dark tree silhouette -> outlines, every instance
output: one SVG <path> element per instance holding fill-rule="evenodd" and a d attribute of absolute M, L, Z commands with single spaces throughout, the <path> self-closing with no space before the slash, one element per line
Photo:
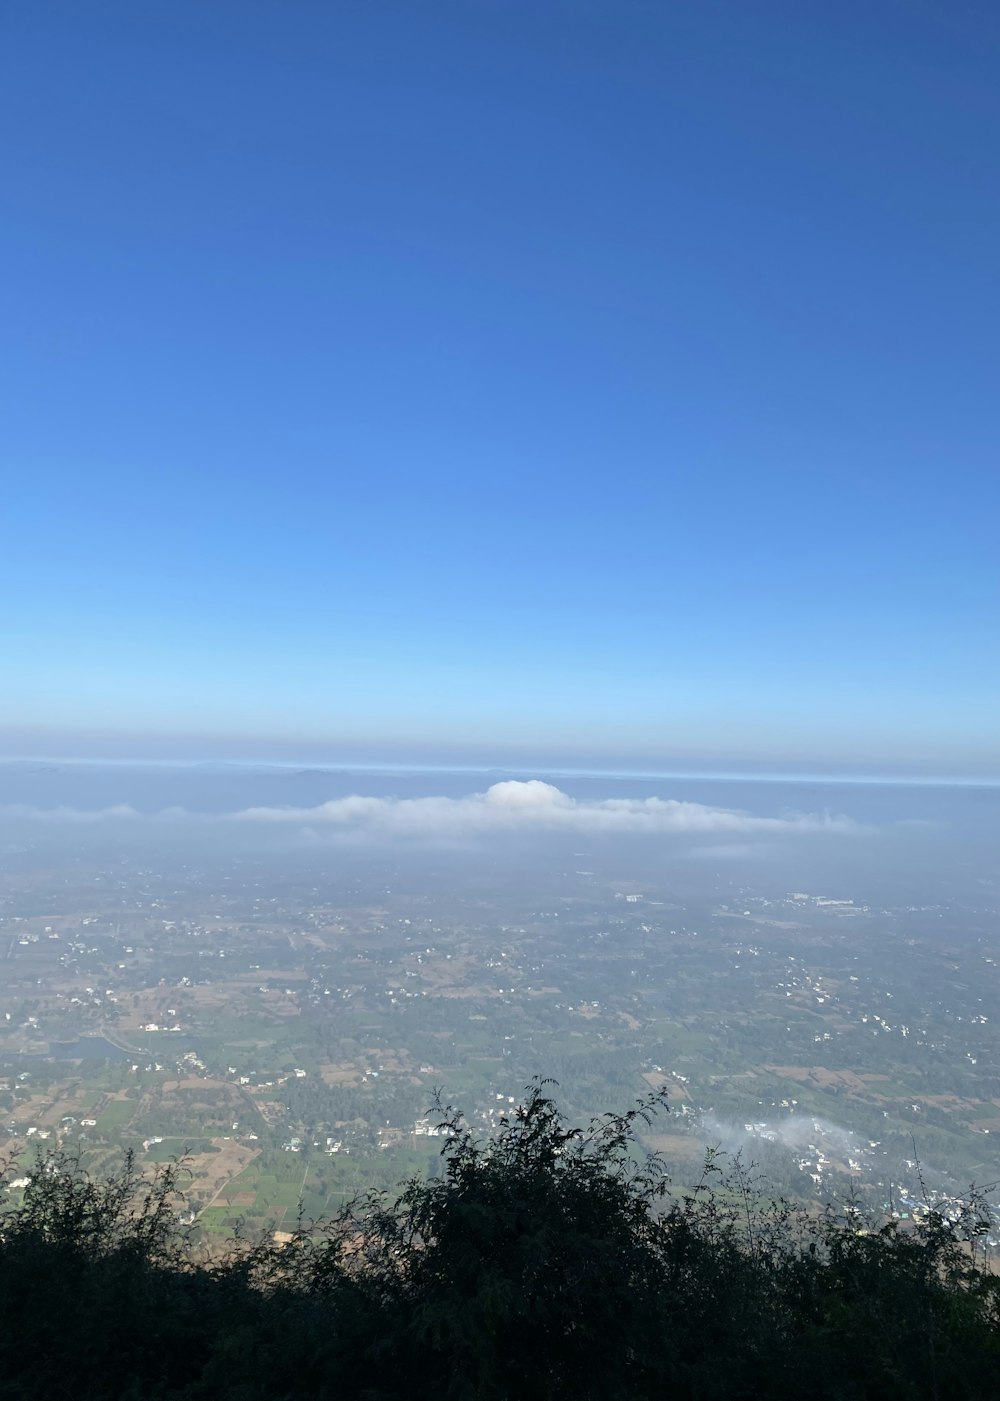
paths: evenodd
<path fill-rule="evenodd" d="M 742 1161 L 710 1156 L 702 1184 L 684 1196 L 672 1193 L 659 1158 L 641 1151 L 638 1134 L 664 1105 L 660 1094 L 581 1129 L 565 1125 L 545 1081 L 535 1081 L 519 1108 L 481 1140 L 456 1111 L 439 1106 L 445 1138 L 440 1175 L 408 1181 L 395 1195 L 370 1193 L 323 1226 L 297 1231 L 290 1244 L 235 1238 L 223 1256 L 204 1254 L 183 1219 L 184 1165 L 167 1164 L 146 1180 L 129 1156 L 118 1173 L 92 1180 L 76 1160 L 57 1153 L 39 1157 L 21 1201 L 6 1200 L 0 1220 L 0 1401 L 40 1397 L 86 1401 L 276 1401 L 328 1397 L 372 1401 L 541 1401 L 569 1396 L 587 1401 L 739 1401 L 744 1398 L 832 1401 L 985 1401 L 996 1396 L 1000 1362 L 1000 1280 L 980 1253 L 994 1221 L 977 1194 L 954 1219 L 930 1207 L 919 1224 L 865 1221 L 857 1208 L 820 1218 L 771 1200 Z"/>

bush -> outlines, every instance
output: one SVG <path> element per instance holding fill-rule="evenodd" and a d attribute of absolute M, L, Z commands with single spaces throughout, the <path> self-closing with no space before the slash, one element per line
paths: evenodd
<path fill-rule="evenodd" d="M 372 1192 L 321 1229 L 301 1230 L 287 1246 L 235 1238 L 223 1260 L 204 1259 L 180 1221 L 182 1168 L 166 1164 L 144 1181 L 131 1158 L 107 1180 L 94 1181 L 71 1159 L 55 1154 L 38 1160 L 22 1202 L 0 1216 L 0 1399 L 42 1396 L 92 1401 L 177 1397 L 242 1401 L 323 1396 L 388 1401 L 540 1401 L 567 1396 L 595 1401 L 674 1397 L 703 1401 L 812 1396 L 822 1400 L 993 1398 L 1000 1355 L 1000 1292 L 997 1278 L 974 1252 L 989 1223 L 975 1199 L 956 1222 L 932 1210 L 914 1229 L 863 1220 L 858 1210 L 817 1218 L 768 1199 L 740 1160 L 709 1159 L 701 1186 L 674 1199 L 659 1158 L 640 1152 L 636 1133 L 664 1105 L 661 1095 L 581 1129 L 566 1126 L 544 1082 L 533 1083 L 522 1106 L 486 1140 L 478 1140 L 459 1114 L 439 1106 L 446 1137 L 441 1176 L 407 1182 L 394 1198 Z"/>

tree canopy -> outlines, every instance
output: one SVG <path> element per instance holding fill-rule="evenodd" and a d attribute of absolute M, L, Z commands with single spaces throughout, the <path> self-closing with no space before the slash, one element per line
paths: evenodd
<path fill-rule="evenodd" d="M 612 1401 L 671 1396 L 700 1401 L 728 1398 L 985 1398 L 995 1396 L 1000 1350 L 1000 1281 L 981 1252 L 989 1223 L 976 1197 L 954 1221 L 931 1208 L 917 1225 L 865 1221 L 857 1210 L 817 1217 L 770 1199 L 741 1161 L 709 1158 L 701 1185 L 683 1195 L 673 1192 L 659 1158 L 640 1149 L 639 1132 L 665 1106 L 662 1094 L 580 1128 L 566 1125 L 546 1081 L 535 1081 L 518 1108 L 481 1140 L 458 1113 L 442 1105 L 443 1173 L 357 1200 L 335 1220 L 299 1230 L 288 1243 L 235 1238 L 224 1253 L 206 1254 L 179 1210 L 183 1168 L 171 1163 L 145 1179 L 130 1156 L 112 1176 L 93 1180 L 74 1159 L 55 1153 L 38 1159 L 22 1198 L 0 1215 L 0 1399 L 41 1396 L 89 1401 L 167 1397 L 237 1401 L 308 1397 L 466 1401 L 542 1401 L 567 1396 Z"/>

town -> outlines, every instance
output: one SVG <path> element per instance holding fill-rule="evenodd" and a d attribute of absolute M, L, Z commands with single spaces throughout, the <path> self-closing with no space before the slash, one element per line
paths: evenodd
<path fill-rule="evenodd" d="M 126 1147 L 151 1164 L 175 1158 L 184 1162 L 192 1217 L 206 1233 L 231 1231 L 237 1221 L 281 1232 L 303 1216 L 320 1222 L 361 1190 L 439 1171 L 441 1107 L 453 1103 L 485 1134 L 512 1110 L 533 1075 L 552 1076 L 570 1112 L 585 1117 L 624 1108 L 641 1094 L 665 1086 L 669 1111 L 650 1126 L 647 1146 L 661 1153 L 678 1185 L 697 1179 L 707 1148 L 742 1155 L 774 1190 L 818 1203 L 856 1193 L 903 1218 L 995 1176 L 1000 1097 L 990 1067 L 998 1062 L 998 971 L 991 940 L 1000 912 L 989 905 L 876 906 L 848 893 L 770 890 L 718 878 L 698 894 L 647 878 L 625 882 L 603 873 L 591 852 L 584 866 L 523 871 L 516 886 L 412 877 L 379 860 L 336 876 L 308 867 L 285 873 L 277 892 L 262 868 L 239 857 L 204 863 L 133 861 L 6 874 L 0 906 L 0 1145 L 15 1196 L 37 1152 L 69 1147 L 93 1167 L 110 1166 Z M 943 916 L 953 932 L 946 948 L 939 937 Z"/>

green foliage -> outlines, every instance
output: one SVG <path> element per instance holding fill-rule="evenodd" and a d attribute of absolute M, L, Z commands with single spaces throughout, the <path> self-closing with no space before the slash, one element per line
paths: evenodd
<path fill-rule="evenodd" d="M 866 1221 L 854 1205 L 843 1215 L 808 1216 L 770 1198 L 743 1162 L 710 1155 L 702 1183 L 684 1198 L 673 1197 L 659 1158 L 640 1152 L 636 1135 L 664 1105 L 661 1094 L 582 1129 L 566 1126 L 544 1082 L 534 1082 L 521 1106 L 484 1141 L 450 1108 L 438 1106 L 445 1138 L 440 1174 L 415 1176 L 393 1196 L 373 1192 L 318 1227 L 301 1221 L 289 1244 L 237 1235 L 222 1259 L 200 1253 L 195 1231 L 184 1225 L 183 1165 L 165 1164 L 144 1180 L 130 1156 L 112 1177 L 93 1181 L 73 1158 L 39 1157 L 21 1202 L 9 1201 L 0 1220 L 0 1401 L 39 1396 L 97 1401 L 166 1397 L 226 1401 L 330 1396 L 386 1401 L 541 1401 L 568 1396 L 601 1400 L 787 1398 L 971 1401 L 994 1396 L 1000 1355 L 1000 1283 L 980 1253 L 990 1220 L 976 1196 L 956 1221 L 931 1209 L 917 1225 Z"/>
<path fill-rule="evenodd" d="M 479 1142 L 457 1114 L 445 1110 L 442 1124 L 449 1136 L 443 1177 L 409 1182 L 396 1204 L 373 1203 L 360 1222 L 373 1261 L 406 1325 L 398 1341 L 414 1370 L 438 1377 L 437 1394 L 452 1397 L 632 1396 L 644 1366 L 650 1335 L 661 1322 L 655 1287 L 656 1240 L 661 1229 L 654 1209 L 668 1186 L 658 1158 L 633 1156 L 635 1121 L 649 1121 L 660 1100 L 656 1095 L 624 1116 L 608 1116 L 585 1131 L 565 1128 L 543 1084 L 534 1085 L 525 1102 L 488 1143 Z M 596 1377 L 604 1378 L 599 1394 L 593 1391 Z"/>

